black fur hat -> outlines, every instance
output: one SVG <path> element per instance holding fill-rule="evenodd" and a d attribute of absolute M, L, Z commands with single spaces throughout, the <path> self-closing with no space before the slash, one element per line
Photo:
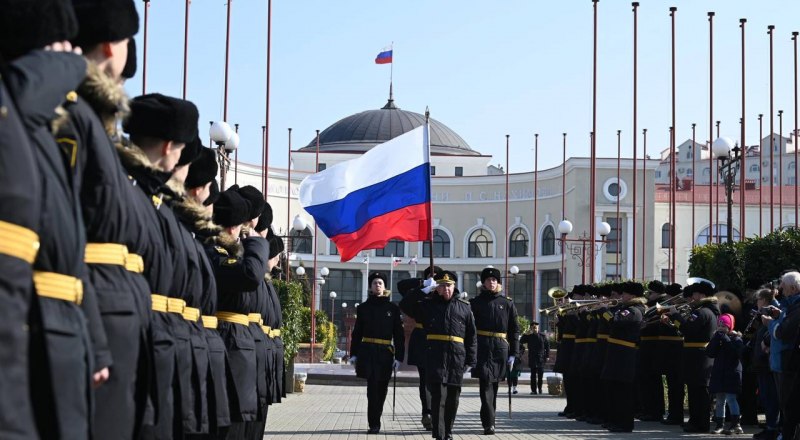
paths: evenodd
<path fill-rule="evenodd" d="M 213 221 L 217 224 L 223 227 L 231 227 L 243 224 L 245 221 L 249 220 L 250 205 L 237 191 L 233 191 L 229 189 L 221 193 L 214 204 Z"/>
<path fill-rule="evenodd" d="M 78 23 L 70 0 L 0 0 L 0 54 L 9 61 L 34 49 L 38 49 L 55 42 L 68 40 L 74 37 L 78 31 Z"/>
<path fill-rule="evenodd" d="M 198 136 L 192 141 L 186 144 L 181 153 L 177 166 L 184 166 L 193 163 L 198 157 L 202 148 L 204 148 L 202 142 Z"/>
<path fill-rule="evenodd" d="M 239 194 L 250 202 L 251 208 L 250 217 L 251 219 L 259 216 L 263 214 L 267 204 L 261 191 L 250 185 L 239 188 L 238 189 Z M 269 218 L 271 216 L 272 211 L 270 207 Z M 271 224 L 271 218 L 270 218 L 269 224 Z"/>
<path fill-rule="evenodd" d="M 123 125 L 123 129 L 133 137 L 148 137 L 188 144 L 198 138 L 198 120 L 199 116 L 197 107 L 190 101 L 154 93 L 139 96 L 130 101 L 130 115 Z"/>
<path fill-rule="evenodd" d="M 204 186 L 215 179 L 218 172 L 218 166 L 216 152 L 210 148 L 201 148 L 197 158 L 191 165 L 185 183 L 185 187 L 190 189 Z"/>
<path fill-rule="evenodd" d="M 385 288 L 389 288 L 388 283 L 388 279 L 384 273 L 380 272 L 374 272 L 369 275 L 368 280 L 368 285 L 371 287 L 373 280 L 377 278 L 383 280 L 383 281 Z"/>
<path fill-rule="evenodd" d="M 207 199 L 203 203 L 204 206 L 208 206 L 214 204 L 218 200 L 220 193 L 218 184 L 216 180 L 212 180 L 211 185 L 209 189 L 209 195 Z"/>
<path fill-rule="evenodd" d="M 658 280 L 653 280 L 648 283 L 647 288 L 650 291 L 656 293 L 661 294 L 665 293 L 666 289 L 665 285 L 660 281 Z"/>
<path fill-rule="evenodd" d="M 634 281 L 627 281 L 629 282 L 624 282 L 622 288 L 622 292 L 638 297 L 644 296 L 644 287 L 641 283 Z"/>
<path fill-rule="evenodd" d="M 487 267 L 482 270 L 480 279 L 482 283 L 490 277 L 494 277 L 500 284 L 502 281 L 501 272 L 496 268 L 491 267 Z"/>
<path fill-rule="evenodd" d="M 267 239 L 269 244 L 269 258 L 271 259 L 278 255 L 285 250 L 284 243 L 282 239 L 274 234 L 271 229 L 270 229 L 267 235 Z"/>
<path fill-rule="evenodd" d="M 129 79 L 136 75 L 137 67 L 137 60 L 136 43 L 134 38 L 130 38 L 128 41 L 128 47 L 127 60 L 125 66 L 121 72 L 121 76 L 126 79 Z"/>
<path fill-rule="evenodd" d="M 682 290 L 683 289 L 681 285 L 677 283 L 673 283 L 668 285 L 665 287 L 665 293 L 671 296 L 673 296 L 680 295 Z"/>
<path fill-rule="evenodd" d="M 132 37 L 139 31 L 139 17 L 133 0 L 72 0 L 79 26 L 78 34 L 72 40 L 75 45 L 86 48 L 99 43 L 114 42 Z"/>
<path fill-rule="evenodd" d="M 427 279 L 431 277 L 430 265 L 427 265 L 423 273 L 423 278 Z M 441 267 L 433 265 L 434 273 L 435 274 L 442 273 L 443 269 Z"/>

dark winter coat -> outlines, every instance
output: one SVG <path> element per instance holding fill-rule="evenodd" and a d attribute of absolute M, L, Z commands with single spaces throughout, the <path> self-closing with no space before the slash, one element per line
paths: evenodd
<path fill-rule="evenodd" d="M 590 325 L 588 317 L 589 312 L 585 310 L 577 311 L 577 317 L 575 335 L 575 341 L 569 367 L 569 372 L 575 375 L 585 376 L 588 372 L 586 366 L 587 356 L 591 351 L 592 345 L 589 337 Z"/>
<path fill-rule="evenodd" d="M 15 252 L 0 251 L 0 271 L 3 275 L 3 281 L 0 285 L 0 334 L 4 335 L 3 343 L 0 347 L 0 358 L 5 360 L 0 372 L 0 382 L 5 389 L 0 397 L 0 437 L 4 438 L 16 435 L 22 438 L 36 438 L 36 433 L 31 405 L 19 405 L 19 401 L 25 401 L 29 395 L 29 350 L 30 332 L 25 330 L 31 305 L 39 302 L 33 294 L 32 278 L 35 250 L 30 242 L 28 249 L 33 252 L 28 255 L 20 255 Z M 17 108 L 3 78 L 6 66 L 2 66 L 3 70 L 0 74 L 0 107 L 5 113 L 0 119 L 0 206 L 0 223 L 7 227 L 22 227 L 35 234 L 38 228 L 41 198 L 40 178 L 35 161 L 35 153 Z M 31 236 L 30 241 L 39 240 Z"/>
<path fill-rule="evenodd" d="M 17 108 L 32 145 L 40 183 L 39 187 L 40 214 L 37 227 L 40 245 L 34 264 L 34 270 L 68 276 L 86 281 L 82 250 L 85 246 L 85 232 L 76 190 L 63 157 L 51 130 L 51 122 L 57 118 L 56 110 L 66 93 L 78 86 L 85 73 L 85 59 L 72 54 L 35 51 L 14 60 L 5 79 L 16 100 Z M 31 359 L 32 375 L 32 395 L 16 403 L 32 401 L 36 410 L 52 401 L 55 407 L 57 419 L 44 422 L 55 432 L 39 432 L 43 438 L 88 438 L 90 434 L 89 422 L 92 415 L 90 377 L 94 370 L 90 334 L 104 350 L 105 336 L 91 283 L 85 284 L 83 303 L 73 302 L 41 296 L 44 286 L 34 283 L 39 295 L 42 328 L 33 328 L 34 333 L 44 331 L 46 359 Z M 31 324 L 38 326 L 39 322 L 35 317 Z"/>
<path fill-rule="evenodd" d="M 637 347 L 640 341 L 641 325 L 645 307 L 646 299 L 639 297 L 619 305 L 610 323 L 610 330 L 607 344 L 606 359 L 600 378 L 606 380 L 630 383 L 634 382 L 636 376 L 637 362 Z"/>
<path fill-rule="evenodd" d="M 554 372 L 562 373 L 570 373 L 573 349 L 574 349 L 578 317 L 576 311 L 570 311 L 563 313 L 559 312 L 558 320 L 556 325 L 559 343 L 554 368 Z"/>
<path fill-rule="evenodd" d="M 685 318 L 677 314 L 670 315 L 673 323 L 684 336 L 684 345 L 682 355 L 683 368 L 682 370 L 684 381 L 687 385 L 696 386 L 707 386 L 711 374 L 712 360 L 706 355 L 705 350 L 707 344 L 715 333 L 720 312 L 716 297 L 706 297 L 699 302 L 689 316 Z"/>
<path fill-rule="evenodd" d="M 267 241 L 260 237 L 245 238 L 240 244 L 225 233 L 221 234 L 206 245 L 206 251 L 215 273 L 218 295 L 217 312 L 229 312 L 247 315 L 251 308 L 251 293 L 259 287 L 267 271 L 269 248 Z M 258 408 L 255 342 L 248 325 L 219 321 L 219 331 L 227 349 L 229 372 L 227 385 L 232 422 L 252 421 L 256 420 Z"/>
<path fill-rule="evenodd" d="M 424 366 L 425 360 L 425 353 L 427 344 L 426 337 L 426 333 L 422 324 L 418 321 L 416 317 L 411 314 L 409 310 L 401 309 L 404 315 L 414 320 L 414 327 L 408 341 L 408 354 L 406 358 L 406 364 L 416 366 Z M 409 279 L 398 281 L 398 289 L 400 294 L 404 296 L 409 292 L 413 290 L 419 290 L 422 286 L 423 280 L 419 278 L 413 278 Z M 402 300 L 400 305 L 402 308 Z"/>
<path fill-rule="evenodd" d="M 550 348 L 548 339 L 546 335 L 542 333 L 538 333 L 534 334 L 525 334 L 521 336 L 520 344 L 527 344 L 528 363 L 531 368 L 542 368 L 549 359 L 549 354 Z"/>
<path fill-rule="evenodd" d="M 781 369 L 785 372 L 800 372 L 800 349 L 797 348 L 800 344 L 800 300 L 795 299 L 794 301 L 787 301 L 788 305 L 785 311 L 785 316 L 778 326 L 775 327 L 775 337 L 781 340 L 790 347 L 794 347 L 786 351 L 781 358 Z M 794 295 L 800 295 L 799 293 Z"/>
<path fill-rule="evenodd" d="M 742 366 L 741 359 L 744 346 L 742 338 L 735 334 L 729 334 L 721 332 L 716 332 L 711 339 L 705 351 L 706 355 L 713 360 L 713 365 L 710 379 L 709 390 L 710 393 L 740 393 L 742 385 Z"/>
<path fill-rule="evenodd" d="M 267 359 L 272 369 L 267 372 L 270 397 L 270 403 L 280 403 L 285 394 L 283 389 L 284 373 L 284 348 L 282 338 L 274 332 L 279 331 L 282 325 L 282 310 L 278 293 L 270 278 L 266 281 L 267 295 L 266 309 L 263 313 L 264 319 L 264 325 L 269 327 L 273 334 L 267 338 L 267 343 L 270 349 L 271 360 Z"/>
<path fill-rule="evenodd" d="M 506 378 L 508 369 L 508 356 L 517 356 L 519 351 L 519 332 L 516 307 L 511 299 L 504 296 L 499 292 L 492 292 L 482 289 L 479 295 L 469 301 L 475 322 L 477 337 L 477 364 L 471 371 L 471 376 L 490 382 L 498 382 Z M 502 333 L 506 334 L 505 338 L 487 335 L 486 333 Z"/>
<path fill-rule="evenodd" d="M 356 320 L 351 339 L 351 356 L 356 356 L 356 373 L 358 377 L 371 380 L 388 381 L 392 373 L 392 365 L 394 360 L 403 361 L 405 353 L 405 340 L 399 307 L 390 301 L 388 296 L 379 297 L 371 294 L 368 299 L 358 307 Z M 365 339 L 376 339 L 386 341 L 390 341 L 392 345 L 365 341 Z"/>
<path fill-rule="evenodd" d="M 446 300 L 434 292 L 427 295 L 418 290 L 413 290 L 405 295 L 401 303 L 401 309 L 410 311 L 411 316 L 418 317 L 418 322 L 422 323 L 427 333 L 426 339 L 436 335 L 451 336 L 461 338 L 462 342 L 427 339 L 425 360 L 426 382 L 434 384 L 444 384 L 461 386 L 464 373 L 468 367 L 474 367 L 477 361 L 476 356 L 477 344 L 474 318 L 468 302 L 458 298 L 459 294 L 456 290 L 450 300 Z"/>

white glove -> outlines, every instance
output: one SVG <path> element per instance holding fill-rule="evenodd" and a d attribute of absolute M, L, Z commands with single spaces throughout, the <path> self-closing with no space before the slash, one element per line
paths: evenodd
<path fill-rule="evenodd" d="M 396 371 L 400 368 L 401 364 L 401 362 L 397 360 L 394 360 L 392 365 L 392 369 L 395 371 Z"/>
<path fill-rule="evenodd" d="M 435 290 L 436 286 L 436 283 L 432 277 L 430 277 L 424 281 L 423 286 L 424 286 L 421 290 L 426 294 L 430 293 L 431 291 Z"/>
<path fill-rule="evenodd" d="M 352 365 L 356 365 L 357 356 L 351 356 L 349 360 L 349 363 Z"/>
<path fill-rule="evenodd" d="M 507 362 L 509 366 L 513 366 L 513 365 L 515 361 L 515 356 L 510 356 L 507 361 Z"/>

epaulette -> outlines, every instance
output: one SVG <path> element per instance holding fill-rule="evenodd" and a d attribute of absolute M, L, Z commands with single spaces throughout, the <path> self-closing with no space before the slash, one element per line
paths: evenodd
<path fill-rule="evenodd" d="M 223 265 L 228 266 L 232 266 L 238 263 L 238 260 L 235 258 L 227 258 L 226 260 L 222 262 Z"/>
<path fill-rule="evenodd" d="M 76 91 L 70 91 L 65 95 L 66 102 L 73 103 L 77 103 L 79 97 Z"/>
<path fill-rule="evenodd" d="M 214 248 L 217 252 L 218 253 L 222 255 L 229 255 L 228 251 L 224 248 L 220 246 L 214 246 Z"/>
<path fill-rule="evenodd" d="M 508 296 L 504 297 L 510 302 L 513 302 L 513 298 L 512 298 Z"/>

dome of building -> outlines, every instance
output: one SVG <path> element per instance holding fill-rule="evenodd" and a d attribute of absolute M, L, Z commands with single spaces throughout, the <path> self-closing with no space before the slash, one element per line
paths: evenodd
<path fill-rule="evenodd" d="M 399 109 L 390 98 L 385 106 L 380 109 L 363 111 L 346 117 L 333 124 L 320 133 L 320 152 L 362 153 L 367 151 L 376 145 L 390 140 L 424 124 L 425 120 L 424 115 Z M 479 156 L 479 152 L 472 150 L 465 140 L 455 132 L 440 122 L 431 117 L 430 122 L 430 137 L 431 153 L 439 155 L 470 155 Z M 310 143 L 299 151 L 316 151 L 316 139 L 312 139 Z"/>

